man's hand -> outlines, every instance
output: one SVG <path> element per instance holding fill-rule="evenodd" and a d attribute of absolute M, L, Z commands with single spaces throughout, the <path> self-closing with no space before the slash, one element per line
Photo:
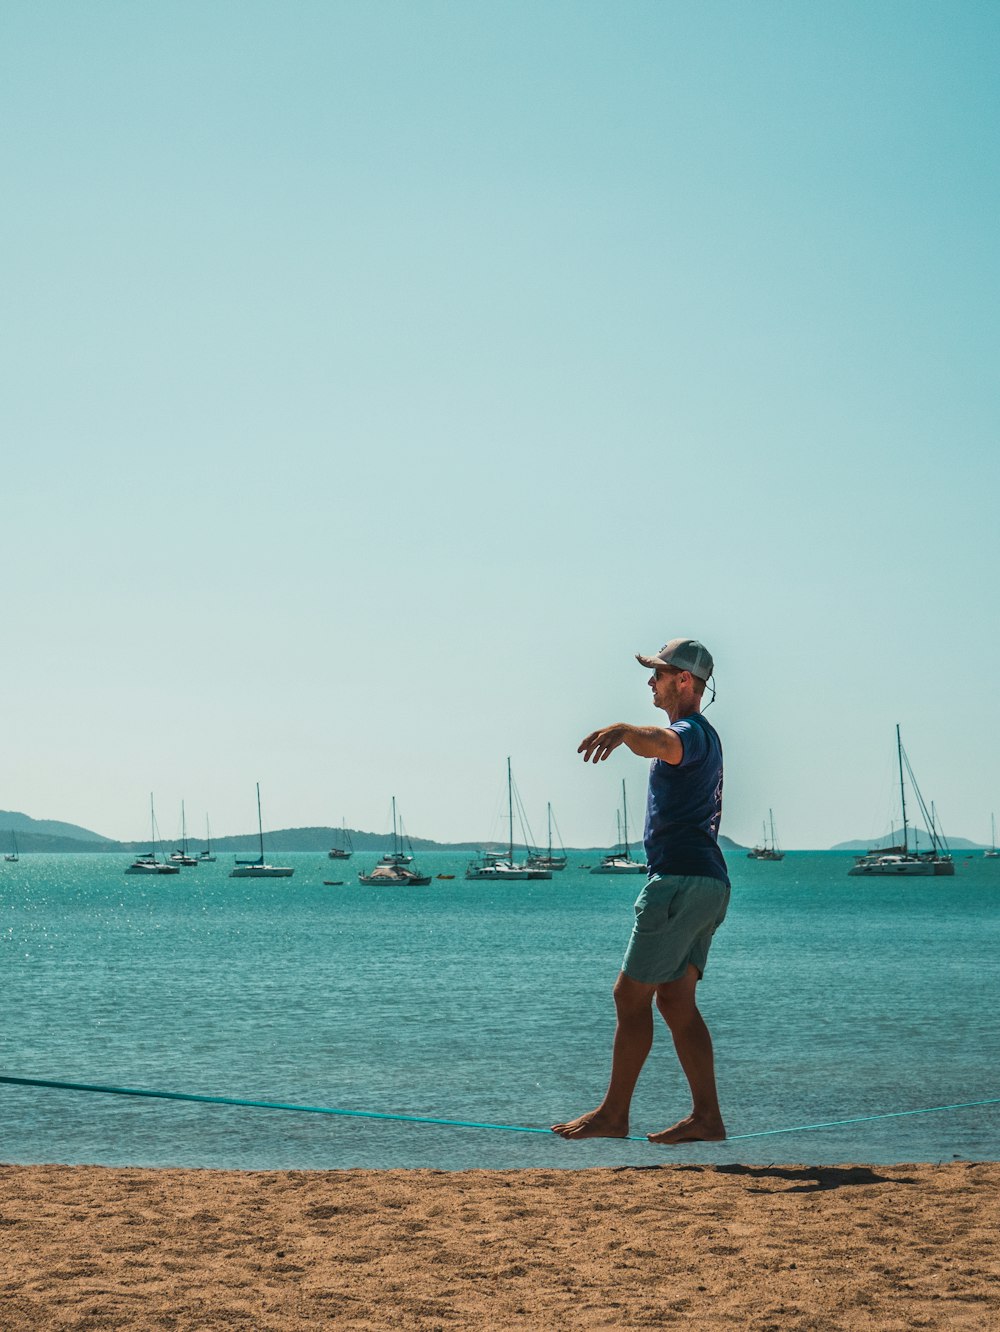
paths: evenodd
<path fill-rule="evenodd" d="M 578 747 L 578 753 L 583 754 L 585 763 L 591 761 L 595 763 L 606 760 L 615 749 L 625 742 L 626 735 L 632 728 L 625 724 L 621 723 L 599 729 L 586 737 Z"/>

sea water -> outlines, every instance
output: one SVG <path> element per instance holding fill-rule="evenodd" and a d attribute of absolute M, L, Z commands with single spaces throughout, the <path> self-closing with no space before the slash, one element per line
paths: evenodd
<path fill-rule="evenodd" d="M 421 889 L 359 885 L 373 855 L 335 863 L 320 855 L 281 856 L 296 869 L 291 880 L 230 879 L 228 857 L 167 877 L 125 876 L 122 855 L 30 856 L 0 867 L 0 1074 L 542 1128 L 595 1107 L 605 1090 L 614 1020 L 611 996 L 642 878 L 591 876 L 577 855 L 549 881 L 497 884 L 465 881 L 463 857 L 441 853 L 419 857 L 425 872 L 456 875 Z M 1000 953 L 1000 861 L 959 857 L 955 878 L 848 878 L 849 855 L 793 852 L 776 864 L 730 855 L 733 891 L 729 917 L 717 935 L 699 1000 L 714 1035 L 721 1100 L 732 1136 L 1000 1097 L 996 978 Z M 566 1143 L 554 1136 L 0 1085 L 3 1161 L 267 1168 L 425 1167 L 442 1169 L 638 1165 L 666 1162 L 891 1162 L 997 1158 L 1000 1153 L 1000 1104 L 668 1149 L 638 1141 Z M 655 1132 L 687 1112 L 690 1102 L 664 1026 L 657 1017 L 657 1037 L 634 1100 L 632 1133 Z"/>

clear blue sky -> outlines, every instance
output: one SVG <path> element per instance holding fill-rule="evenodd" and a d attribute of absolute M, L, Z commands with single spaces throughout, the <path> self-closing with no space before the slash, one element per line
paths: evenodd
<path fill-rule="evenodd" d="M 183 797 L 196 828 L 207 808 L 220 835 L 254 826 L 254 781 L 261 780 L 267 826 L 340 823 L 382 831 L 395 793 L 411 833 L 445 839 L 491 835 L 508 753 L 537 834 L 551 799 L 567 843 L 613 841 L 617 785 L 625 775 L 637 818 L 645 765 L 626 755 L 584 770 L 575 745 L 602 722 L 655 719 L 634 653 L 690 633 L 715 652 L 720 698 L 710 713 L 727 746 L 726 833 L 750 841 L 771 805 L 786 846 L 820 846 L 889 826 L 895 722 L 949 833 L 985 839 L 1000 796 L 998 661 L 998 56 L 1000 7 L 991 3 L 599 3 L 123 2 L 8 0 L 0 12 L 3 514 L 5 703 L 0 806 L 140 838 L 150 789 L 169 837 Z"/>

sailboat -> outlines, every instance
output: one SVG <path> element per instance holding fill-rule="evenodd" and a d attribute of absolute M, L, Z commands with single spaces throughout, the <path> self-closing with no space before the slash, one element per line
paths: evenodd
<path fill-rule="evenodd" d="M 616 811 L 619 836 L 619 844 L 615 851 L 604 856 L 599 864 L 591 868 L 590 874 L 610 875 L 647 873 L 647 864 L 632 859 L 628 840 L 627 805 L 625 783 L 623 779 L 622 784 L 622 809 L 619 815 Z"/>
<path fill-rule="evenodd" d="M 514 787 L 511 768 L 511 759 L 507 757 L 508 820 L 509 834 L 506 856 L 503 852 L 484 851 L 479 860 L 470 862 L 467 866 L 465 876 L 466 880 L 546 880 L 552 878 L 552 869 L 537 863 L 533 864 L 530 857 L 525 864 L 515 862 L 513 833 L 514 819 Z M 518 808 L 523 820 L 523 812 L 518 795 Z"/>
<path fill-rule="evenodd" d="M 561 871 L 565 869 L 567 864 L 567 857 L 560 838 L 560 853 L 554 853 L 552 837 L 553 821 L 551 802 L 547 804 L 548 844 L 546 853 L 535 852 L 528 856 L 527 862 L 528 868 L 539 868 L 554 871 Z M 558 826 L 556 830 L 558 837 Z"/>
<path fill-rule="evenodd" d="M 5 862 L 18 862 L 20 858 L 18 850 L 15 831 L 11 830 L 12 852 L 4 855 Z"/>
<path fill-rule="evenodd" d="M 404 839 L 401 835 L 397 821 L 396 798 L 392 796 L 392 826 L 393 848 L 392 852 L 381 857 L 370 873 L 359 873 L 359 882 L 363 884 L 417 886 L 428 886 L 431 881 L 430 875 L 423 875 L 412 865 L 413 855 L 403 850 Z"/>
<path fill-rule="evenodd" d="M 198 858 L 199 863 L 215 863 L 217 859 L 216 855 L 211 851 L 211 845 L 209 819 L 206 813 L 206 847 L 199 853 Z"/>
<path fill-rule="evenodd" d="M 995 818 L 993 813 L 991 813 L 991 843 L 990 848 L 984 851 L 984 858 L 996 858 L 1000 857 L 1000 853 L 996 846 Z"/>
<path fill-rule="evenodd" d="M 260 855 L 255 860 L 249 861 L 237 859 L 235 867 L 230 873 L 229 877 L 250 878 L 269 878 L 290 877 L 295 872 L 292 867 L 273 866 L 265 863 L 259 785 L 259 781 L 256 785 L 257 793 L 259 839 Z"/>
<path fill-rule="evenodd" d="M 186 830 L 186 820 L 184 803 L 182 799 L 182 827 L 181 848 L 172 852 L 170 856 L 170 861 L 178 866 L 191 867 L 195 866 L 199 863 L 198 859 L 189 854 Z"/>
<path fill-rule="evenodd" d="M 903 838 L 902 844 L 870 850 L 863 856 L 856 857 L 855 863 L 847 873 L 852 876 L 884 875 L 929 876 L 952 876 L 955 872 L 954 862 L 937 828 L 936 811 L 927 808 L 917 784 L 901 741 L 900 728 L 897 723 L 896 731 Z M 930 834 L 932 848 L 924 853 L 917 850 L 917 829 L 915 833 L 914 849 L 910 848 L 905 792 L 904 766 Z"/>
<path fill-rule="evenodd" d="M 328 858 L 335 860 L 349 860 L 353 853 L 353 844 L 350 834 L 346 828 L 346 821 L 342 819 L 342 826 L 336 844 L 328 850 Z"/>
<path fill-rule="evenodd" d="M 147 853 L 140 854 L 125 870 L 126 874 L 162 875 L 169 874 L 180 874 L 180 866 L 156 858 L 156 848 L 158 843 L 153 796 L 151 792 L 150 799 L 151 829 L 151 850 Z"/>
<path fill-rule="evenodd" d="M 767 824 L 764 824 L 762 842 L 748 852 L 748 858 L 767 861 L 779 861 L 783 859 L 785 853 L 779 849 L 774 829 L 773 811 L 769 809 L 770 833 L 770 841 L 768 841 Z"/>

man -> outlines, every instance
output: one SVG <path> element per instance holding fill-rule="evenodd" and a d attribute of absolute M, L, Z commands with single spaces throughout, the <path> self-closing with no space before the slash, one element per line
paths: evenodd
<path fill-rule="evenodd" d="M 653 1041 L 653 1000 L 665 1020 L 692 1094 L 692 1113 L 665 1130 L 647 1135 L 651 1142 L 664 1144 L 722 1140 L 727 1136 L 718 1101 L 711 1037 L 695 1002 L 696 987 L 703 974 L 712 937 L 725 917 L 730 889 L 726 864 L 717 843 L 723 783 L 722 749 L 718 735 L 701 714 L 701 699 L 714 667 L 710 652 L 694 639 L 674 639 L 651 658 L 636 654 L 639 662 L 653 671 L 649 681 L 655 706 L 668 714 L 668 728 L 616 724 L 593 732 L 578 747 L 585 761 L 602 762 L 623 743 L 634 754 L 651 759 L 645 837 L 649 878 L 635 905 L 636 920 L 614 991 L 617 1020 L 608 1093 L 597 1109 L 551 1128 L 565 1139 L 628 1136 L 631 1097 Z"/>

